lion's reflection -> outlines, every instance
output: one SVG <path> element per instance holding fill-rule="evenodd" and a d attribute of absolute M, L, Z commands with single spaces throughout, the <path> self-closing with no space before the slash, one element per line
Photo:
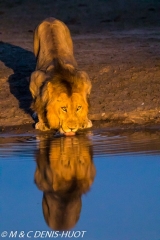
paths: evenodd
<path fill-rule="evenodd" d="M 52 229 L 57 230 L 66 230 L 71 229 L 75 225 L 79 218 L 82 203 L 81 202 L 81 196 L 89 190 L 93 182 L 95 175 L 95 168 L 92 159 L 93 154 L 92 151 L 92 147 L 90 142 L 86 136 L 77 136 L 75 137 L 67 137 L 51 139 L 44 139 L 44 138 L 40 140 L 39 148 L 36 156 L 37 166 L 35 174 L 35 182 L 40 190 L 44 191 L 42 204 L 44 217 L 47 223 Z"/>

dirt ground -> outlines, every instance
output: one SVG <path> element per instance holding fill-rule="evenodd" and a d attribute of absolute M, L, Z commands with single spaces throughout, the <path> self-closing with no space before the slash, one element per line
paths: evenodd
<path fill-rule="evenodd" d="M 153 11 L 156 18 L 156 9 L 151 5 L 146 15 L 146 9 L 141 12 L 141 16 L 137 14 L 135 19 L 131 18 L 131 22 L 127 24 L 127 17 L 129 13 L 123 15 L 122 12 L 115 11 L 117 15 L 110 14 L 107 19 L 103 11 L 98 16 L 92 11 L 88 7 L 89 2 L 79 3 L 81 1 L 72 1 L 77 5 L 70 4 L 65 13 L 61 4 L 66 4 L 66 1 L 42 1 L 31 1 L 27 0 L 19 1 L 7 1 L 0 1 L 0 74 L 0 132 L 9 126 L 24 126 L 32 125 L 34 122 L 31 116 L 30 106 L 31 102 L 31 96 L 28 88 L 29 84 L 29 77 L 35 66 L 35 59 L 33 53 L 33 32 L 35 27 L 39 22 L 47 17 L 52 16 L 64 20 L 70 29 L 73 39 L 75 55 L 77 61 L 80 69 L 84 70 L 89 74 L 92 84 L 92 90 L 90 98 L 91 107 L 89 115 L 96 126 L 127 125 L 160 125 L 160 100 L 159 96 L 160 88 L 160 28 L 157 23 L 157 19 L 153 19 L 151 15 Z M 88 12 L 84 12 L 84 8 L 88 8 Z M 89 22 L 88 16 L 92 17 Z M 68 11 L 68 15 L 64 14 Z M 79 13 L 75 14 L 76 10 Z"/>

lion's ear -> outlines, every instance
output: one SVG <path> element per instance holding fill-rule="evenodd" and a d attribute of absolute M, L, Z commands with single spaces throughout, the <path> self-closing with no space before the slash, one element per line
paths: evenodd
<path fill-rule="evenodd" d="M 77 64 L 75 60 L 75 59 L 68 60 L 67 58 L 67 60 L 59 58 L 58 58 L 54 59 L 54 61 L 55 71 L 62 74 L 63 75 L 64 73 L 65 77 L 67 73 L 74 74 L 75 70 L 76 70 Z"/>

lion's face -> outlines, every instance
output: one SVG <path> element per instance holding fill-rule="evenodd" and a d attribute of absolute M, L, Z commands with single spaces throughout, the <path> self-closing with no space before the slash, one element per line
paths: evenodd
<path fill-rule="evenodd" d="M 51 128 L 55 128 L 59 129 L 61 133 L 70 133 L 72 132 L 74 133 L 79 129 L 88 127 L 89 121 L 87 117 L 88 111 L 88 104 L 87 102 L 82 95 L 78 93 L 74 93 L 73 92 L 71 96 L 69 96 L 65 93 L 61 93 L 58 97 L 49 103 L 47 109 L 47 116 L 48 122 Z"/>

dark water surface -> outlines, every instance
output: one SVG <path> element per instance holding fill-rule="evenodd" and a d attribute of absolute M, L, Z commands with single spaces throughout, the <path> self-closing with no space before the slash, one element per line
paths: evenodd
<path fill-rule="evenodd" d="M 104 129 L 100 131 L 95 130 L 90 132 L 83 133 L 74 137 L 62 137 L 60 138 L 46 135 L 26 136 L 22 135 L 9 137 L 10 136 L 0 135 L 0 238 L 7 239 L 75 239 L 98 240 L 160 240 L 160 133 L 156 131 L 112 133 Z"/>

